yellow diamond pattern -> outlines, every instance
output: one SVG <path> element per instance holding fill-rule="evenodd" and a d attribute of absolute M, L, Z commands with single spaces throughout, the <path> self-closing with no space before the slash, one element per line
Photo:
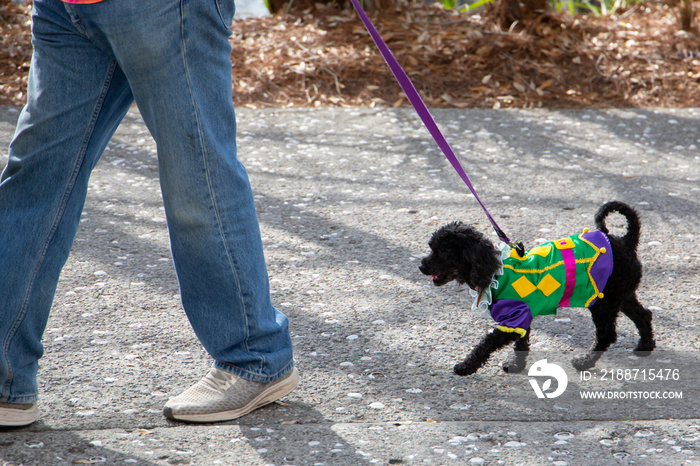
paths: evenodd
<path fill-rule="evenodd" d="M 536 286 L 524 276 L 521 277 L 511 285 L 521 298 L 524 298 L 538 289 L 547 297 L 557 290 L 561 285 L 551 274 L 547 274 Z"/>
<path fill-rule="evenodd" d="M 533 292 L 538 288 L 524 276 L 515 281 L 512 286 L 521 298 L 523 298 L 527 296 Z"/>
<path fill-rule="evenodd" d="M 548 273 L 539 283 L 537 287 L 545 296 L 549 296 L 561 286 L 559 282 Z"/>

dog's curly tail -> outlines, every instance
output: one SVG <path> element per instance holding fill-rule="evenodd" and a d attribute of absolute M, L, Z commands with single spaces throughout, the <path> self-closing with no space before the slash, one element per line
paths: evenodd
<path fill-rule="evenodd" d="M 605 223 L 605 218 L 612 212 L 617 212 L 624 216 L 627 220 L 628 231 L 622 238 L 625 243 L 632 249 L 636 249 L 638 245 L 640 237 L 640 220 L 638 214 L 631 206 L 619 201 L 611 201 L 602 206 L 595 215 L 595 220 L 596 228 L 608 235 L 609 231 Z"/>

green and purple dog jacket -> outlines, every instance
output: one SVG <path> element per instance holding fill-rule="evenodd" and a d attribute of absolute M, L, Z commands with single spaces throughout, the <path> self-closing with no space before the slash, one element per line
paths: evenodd
<path fill-rule="evenodd" d="M 470 290 L 475 299 L 472 309 L 478 310 L 494 319 L 500 331 L 518 333 L 522 338 L 526 333 L 534 316 L 556 314 L 558 307 L 588 307 L 604 296 L 602 292 L 612 271 L 613 265 L 612 251 L 607 236 L 599 230 L 590 232 L 586 229 L 583 233 L 540 245 L 528 250 L 522 258 L 515 250 L 502 245 L 501 254 L 502 267 L 495 275 L 489 288 L 480 293 Z"/>

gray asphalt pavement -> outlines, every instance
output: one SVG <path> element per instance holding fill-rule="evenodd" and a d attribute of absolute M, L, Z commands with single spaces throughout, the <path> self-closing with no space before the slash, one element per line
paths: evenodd
<path fill-rule="evenodd" d="M 535 320 L 529 365 L 543 358 L 564 368 L 569 382 L 562 397 L 538 399 L 533 384 L 546 391 L 548 382 L 523 374 L 507 375 L 499 367 L 510 351 L 499 352 L 477 375 L 460 378 L 451 369 L 493 324 L 470 310 L 469 294 L 455 284 L 436 289 L 417 269 L 432 231 L 457 218 L 472 223 L 494 238 L 486 218 L 411 109 L 239 109 L 239 150 L 254 187 L 275 304 L 289 316 L 302 383 L 290 396 L 237 421 L 211 425 L 191 425 L 167 421 L 160 412 L 165 401 L 202 377 L 210 364 L 181 310 L 159 189 L 155 146 L 136 109 L 129 113 L 94 172 L 78 236 L 60 282 L 44 341 L 46 353 L 40 365 L 41 420 L 28 428 L 0 430 L 0 464 L 48 465 L 81 464 L 369 464 L 680 465 L 700 463 L 700 417 L 698 359 L 700 352 L 700 220 L 700 109 L 552 110 L 435 110 L 434 114 L 482 198 L 505 231 L 530 247 L 593 227 L 593 214 L 603 202 L 618 198 L 640 211 L 643 227 L 640 255 L 646 269 L 639 300 L 653 311 L 658 350 L 644 361 L 630 357 L 638 334 L 626 318 L 618 320 L 619 340 L 590 374 L 578 374 L 569 360 L 591 343 L 593 327 L 585 309 L 568 309 Z M 0 106 L 0 164 L 4 165 L 18 110 Z M 582 394 L 596 391 L 609 399 L 582 399 Z"/>

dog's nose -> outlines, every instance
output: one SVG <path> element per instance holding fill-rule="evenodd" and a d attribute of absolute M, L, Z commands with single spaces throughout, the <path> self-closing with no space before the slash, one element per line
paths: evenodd
<path fill-rule="evenodd" d="M 428 263 L 430 256 L 430 254 L 422 254 L 420 255 L 414 255 L 415 258 L 420 259 L 421 262 L 419 266 L 419 269 L 423 274 L 430 275 L 432 274 L 428 271 Z"/>
<path fill-rule="evenodd" d="M 426 263 L 425 258 L 421 264 L 420 263 L 419 269 L 422 273 L 426 275 L 430 275 L 432 274 L 429 270 L 428 264 Z"/>

